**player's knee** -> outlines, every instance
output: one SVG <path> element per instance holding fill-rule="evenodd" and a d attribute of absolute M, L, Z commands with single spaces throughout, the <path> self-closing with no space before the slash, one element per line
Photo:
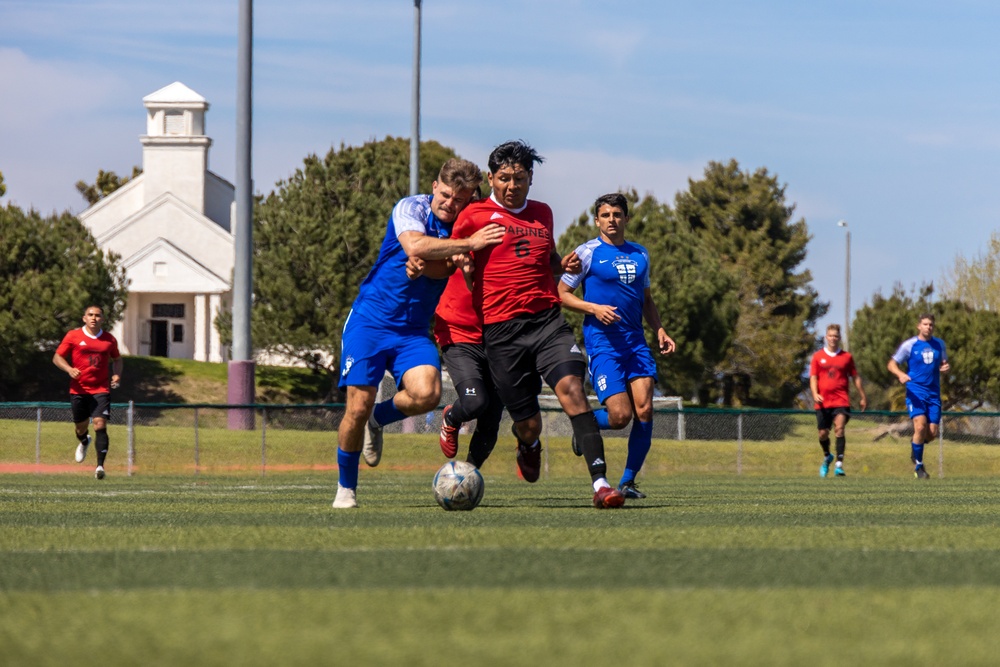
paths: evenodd
<path fill-rule="evenodd" d="M 434 410 L 438 406 L 441 396 L 441 388 L 439 384 L 438 386 L 422 386 L 411 389 L 406 388 L 412 402 L 414 414 L 418 414 Z"/>
<path fill-rule="evenodd" d="M 632 415 L 631 410 L 617 410 L 609 408 L 608 411 L 608 419 L 610 428 L 616 430 L 624 428 L 630 422 Z"/>
<path fill-rule="evenodd" d="M 483 391 L 473 395 L 463 394 L 460 391 L 459 398 L 462 410 L 469 419 L 476 419 L 484 414 L 489 404 L 489 399 Z"/>

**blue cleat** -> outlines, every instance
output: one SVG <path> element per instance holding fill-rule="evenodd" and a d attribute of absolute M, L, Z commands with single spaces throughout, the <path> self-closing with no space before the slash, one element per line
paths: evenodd
<path fill-rule="evenodd" d="M 832 454 L 827 454 L 819 470 L 819 474 L 821 478 L 825 478 L 828 476 L 829 468 L 830 463 L 832 463 L 834 458 Z"/>
<path fill-rule="evenodd" d="M 836 466 L 834 473 L 836 477 L 846 476 L 846 474 L 842 467 L 838 466 L 837 468 Z"/>

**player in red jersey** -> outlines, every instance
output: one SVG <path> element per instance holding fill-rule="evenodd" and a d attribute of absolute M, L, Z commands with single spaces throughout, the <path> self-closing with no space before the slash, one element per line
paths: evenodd
<path fill-rule="evenodd" d="M 104 464 L 109 445 L 106 428 L 110 413 L 110 390 L 119 386 L 123 365 L 116 338 L 100 328 L 104 318 L 102 306 L 92 305 L 86 308 L 83 317 L 84 326 L 68 332 L 59 345 L 53 357 L 53 363 L 71 377 L 70 390 L 72 414 L 78 441 L 75 457 L 77 462 L 84 462 L 90 441 L 89 424 L 93 420 L 97 450 L 96 479 L 105 478 Z"/>
<path fill-rule="evenodd" d="M 574 252 L 561 259 L 555 247 L 552 212 L 548 205 L 527 198 L 533 175 L 533 165 L 543 160 L 533 148 L 517 140 L 497 146 L 489 157 L 489 181 L 493 192 L 488 199 L 470 204 L 457 219 L 453 232 L 455 238 L 468 237 L 492 222 L 506 228 L 502 243 L 473 252 L 472 291 L 473 306 L 483 324 L 483 338 L 496 388 L 514 423 L 513 430 L 518 442 L 517 459 L 522 478 L 530 482 L 538 480 L 541 463 L 539 437 L 542 425 L 538 395 L 541 389 L 541 376 L 554 391 L 568 417 L 592 478 L 595 508 L 609 508 L 624 505 L 624 496 L 607 482 L 604 443 L 583 387 L 586 364 L 573 334 L 561 312 L 553 270 L 577 272 L 582 268 Z"/>
<path fill-rule="evenodd" d="M 857 373 L 852 355 L 840 348 L 841 333 L 839 324 L 832 324 L 827 327 L 824 348 L 814 353 L 810 366 L 810 386 L 814 401 L 817 420 L 819 441 L 824 453 L 824 459 L 820 469 L 820 477 L 827 477 L 833 456 L 830 452 L 829 432 L 832 425 L 836 439 L 836 457 L 835 476 L 845 476 L 843 461 L 846 446 L 845 427 L 851 416 L 849 389 L 849 379 L 852 379 L 860 395 L 860 405 L 863 412 L 867 407 L 867 399 L 862 384 L 862 379 Z"/>

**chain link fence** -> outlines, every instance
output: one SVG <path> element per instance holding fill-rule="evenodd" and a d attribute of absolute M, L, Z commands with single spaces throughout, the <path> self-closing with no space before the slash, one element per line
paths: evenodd
<path fill-rule="evenodd" d="M 185 473 L 265 474 L 290 470 L 332 470 L 336 468 L 336 429 L 343 414 L 343 404 L 254 406 L 114 403 L 108 429 L 113 456 L 108 460 L 126 474 Z M 811 411 L 684 408 L 678 399 L 660 398 L 655 402 L 654 449 L 646 466 L 646 473 L 689 471 L 752 473 L 796 472 L 810 468 L 819 458 L 815 417 Z M 80 471 L 72 459 L 76 444 L 68 403 L 0 403 L 0 471 Z M 925 461 L 937 463 L 938 476 L 952 460 L 981 475 L 1000 471 L 1000 413 L 945 413 L 938 442 L 928 444 Z M 850 454 L 861 466 L 866 452 L 892 445 L 893 457 L 907 457 L 912 428 L 905 412 L 855 412 L 847 428 Z M 439 460 L 436 443 L 441 417 L 441 409 L 385 427 L 390 442 L 426 442 L 428 466 Z M 553 396 L 542 396 L 546 474 L 556 464 L 549 458 L 567 450 L 572 427 Z M 610 449 L 623 448 L 628 429 L 603 432 Z M 500 431 L 501 442 L 513 441 L 506 416 Z M 476 424 L 463 426 L 463 448 Z M 449 387 L 442 399 L 445 403 L 456 399 Z M 393 391 L 390 383 L 380 391 L 386 397 Z M 665 451 L 663 462 L 657 458 L 657 451 Z"/>

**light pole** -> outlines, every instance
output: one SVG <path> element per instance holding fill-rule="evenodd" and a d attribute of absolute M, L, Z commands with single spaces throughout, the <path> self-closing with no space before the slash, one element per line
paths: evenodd
<path fill-rule="evenodd" d="M 845 276 L 845 307 L 844 330 L 844 349 L 849 351 L 850 313 L 850 296 L 851 274 L 851 233 L 848 224 L 846 220 L 841 220 L 837 222 L 838 227 L 846 228 L 846 250 L 845 255 L 846 259 Z"/>

